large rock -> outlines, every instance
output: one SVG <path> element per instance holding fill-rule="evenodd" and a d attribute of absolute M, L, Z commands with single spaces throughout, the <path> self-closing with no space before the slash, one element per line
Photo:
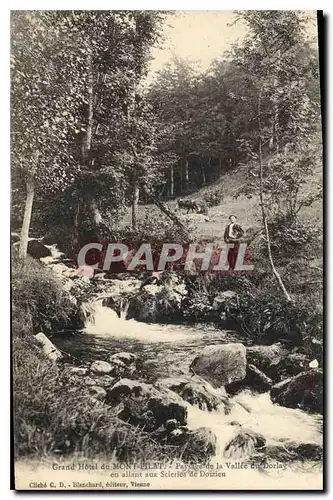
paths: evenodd
<path fill-rule="evenodd" d="M 148 384 L 134 380 L 123 378 L 116 383 L 108 392 L 108 401 L 120 401 L 126 396 L 141 397 L 145 397 L 150 394 L 152 387 L 150 384 Z"/>
<path fill-rule="evenodd" d="M 106 397 L 107 393 L 106 392 L 102 387 L 96 385 L 89 387 L 89 391 L 92 397 L 96 400 L 100 401 L 104 401 Z"/>
<path fill-rule="evenodd" d="M 70 375 L 83 376 L 87 374 L 87 368 L 83 367 L 69 366 L 68 369 L 68 374 Z"/>
<path fill-rule="evenodd" d="M 309 360 L 306 355 L 296 352 L 291 352 L 284 347 L 280 342 L 269 346 L 263 345 L 252 346 L 247 348 L 247 359 L 248 363 L 253 365 L 258 368 L 275 382 L 279 381 L 284 377 L 295 375 L 305 370 L 308 366 Z"/>
<path fill-rule="evenodd" d="M 113 376 L 122 377 L 132 377 L 136 370 L 135 362 L 137 358 L 134 354 L 126 352 L 120 352 L 110 356 L 109 361 L 113 368 L 112 373 Z"/>
<path fill-rule="evenodd" d="M 221 292 L 216 295 L 213 302 L 213 306 L 212 306 L 215 311 L 224 312 L 225 312 L 228 307 L 233 306 L 237 304 L 237 293 L 234 291 L 229 290 L 227 291 Z"/>
<path fill-rule="evenodd" d="M 118 415 L 119 418 L 128 422 L 133 425 L 137 425 L 144 428 L 148 431 L 152 431 L 165 424 L 168 420 L 174 419 L 181 425 L 186 424 L 187 414 L 187 410 L 185 405 L 181 398 L 171 391 L 167 389 L 159 390 L 149 384 L 128 379 L 121 379 L 111 388 L 107 392 L 107 402 L 110 404 L 117 404 L 121 403 L 122 408 Z"/>
<path fill-rule="evenodd" d="M 323 449 L 322 444 L 314 443 L 298 443 L 282 442 L 284 443 L 271 444 L 267 445 L 263 451 L 258 453 L 258 458 L 263 457 L 265 460 L 270 459 L 283 463 L 297 461 L 322 461 L 323 457 Z"/>
<path fill-rule="evenodd" d="M 298 374 L 294 377 L 286 379 L 272 387 L 270 394 L 271 399 L 274 403 L 291 408 L 300 408 L 312 412 L 322 413 L 323 407 L 323 375 L 321 370 L 315 369 Z"/>
<path fill-rule="evenodd" d="M 244 345 L 240 343 L 232 343 L 228 344 L 207 346 L 193 361 L 190 367 L 191 371 L 200 376 L 209 382 L 215 387 L 219 387 L 224 386 L 236 381 L 243 380 L 246 375 L 246 350 Z"/>
<path fill-rule="evenodd" d="M 110 362 L 111 364 L 115 361 L 121 360 L 119 361 L 123 362 L 125 365 L 129 365 L 136 362 L 137 357 L 135 354 L 127 352 L 120 352 L 110 356 Z"/>
<path fill-rule="evenodd" d="M 227 458 L 231 458 L 236 459 L 249 457 L 256 452 L 257 449 L 262 449 L 266 443 L 266 439 L 262 435 L 251 430 L 243 428 L 239 428 L 234 436 L 230 440 L 227 444 L 224 451 L 224 456 Z"/>
<path fill-rule="evenodd" d="M 226 414 L 229 413 L 230 403 L 227 394 L 223 388 L 215 389 L 207 382 L 201 378 L 196 376 L 191 377 L 189 376 L 183 376 L 181 377 L 171 377 L 157 381 L 156 386 L 160 388 L 165 388 L 173 391 L 180 395 L 181 398 L 193 405 L 198 407 L 203 410 L 208 411 L 216 410 L 218 407 L 223 406 Z"/>
<path fill-rule="evenodd" d="M 90 367 L 90 371 L 98 375 L 106 375 L 110 374 L 113 370 L 113 368 L 110 363 L 103 361 L 94 361 Z"/>
<path fill-rule="evenodd" d="M 190 462 L 201 463 L 206 461 L 216 453 L 216 449 L 217 439 L 215 434 L 209 428 L 203 427 L 193 430 L 182 427 L 173 430 L 170 434 L 168 442 L 171 444 L 181 448 L 180 452 L 182 459 L 186 462 Z"/>
<path fill-rule="evenodd" d="M 248 364 L 246 370 L 246 376 L 244 380 L 233 383 L 225 387 L 229 395 L 233 395 L 244 389 L 250 389 L 256 392 L 260 393 L 264 393 L 270 390 L 273 384 L 272 380 L 254 365 Z"/>
<path fill-rule="evenodd" d="M 274 344 L 269 346 L 265 345 L 256 345 L 248 347 L 246 351 L 246 355 L 248 363 L 252 364 L 260 369 L 266 373 L 268 373 L 269 368 L 276 365 L 284 358 L 288 355 L 288 351 L 280 344 Z"/>
<path fill-rule="evenodd" d="M 182 318 L 182 303 L 188 294 L 183 278 L 174 273 L 158 273 L 160 276 L 153 276 L 155 283 L 145 284 L 130 301 L 128 311 L 128 317 L 147 322 L 153 322 L 167 318 L 171 313 L 176 320 L 178 314 Z"/>
<path fill-rule="evenodd" d="M 110 387 L 114 384 L 115 378 L 110 376 L 111 375 L 102 375 L 98 376 L 94 374 L 91 374 L 91 376 L 85 376 L 83 380 L 85 385 L 90 386 L 94 386 L 96 385 L 106 389 Z"/>
<path fill-rule="evenodd" d="M 51 250 L 37 240 L 31 240 L 28 242 L 28 246 L 27 253 L 34 258 L 38 259 L 48 257 L 52 255 Z"/>
<path fill-rule="evenodd" d="M 41 332 L 37 334 L 36 333 L 35 338 L 37 342 L 42 348 L 44 353 L 49 360 L 55 362 L 63 358 L 62 354 L 59 350 L 48 338 L 44 333 Z"/>

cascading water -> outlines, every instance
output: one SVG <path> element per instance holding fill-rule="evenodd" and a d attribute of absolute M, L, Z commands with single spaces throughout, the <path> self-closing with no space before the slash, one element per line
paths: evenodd
<path fill-rule="evenodd" d="M 120 316 L 113 309 L 103 306 L 103 301 L 107 295 L 103 294 L 87 303 L 82 304 L 81 309 L 86 319 L 84 331 L 89 334 L 112 338 L 115 337 L 132 338 L 139 341 L 155 343 L 174 342 L 189 339 L 188 329 L 171 325 L 149 324 L 137 321 L 133 319 L 126 320 L 130 300 L 124 299 L 120 302 Z M 192 339 L 199 336 L 192 332 L 191 337 Z"/>
<path fill-rule="evenodd" d="M 310 415 L 300 410 L 286 408 L 272 403 L 269 394 L 254 394 L 249 391 L 244 391 L 231 398 L 231 412 L 226 416 L 223 408 L 210 412 L 202 410 L 188 403 L 188 424 L 190 428 L 209 427 L 217 437 L 217 449 L 216 460 L 226 459 L 224 450 L 229 441 L 243 428 L 265 436 L 267 445 L 282 447 L 289 444 L 296 445 L 302 443 L 321 445 L 321 415 Z M 85 333 L 106 337 L 111 341 L 117 338 L 118 346 L 122 339 L 126 340 L 125 350 L 129 347 L 128 341 L 133 340 L 133 348 L 137 351 L 138 342 L 143 346 L 145 357 L 161 360 L 165 364 L 172 375 L 188 373 L 188 366 L 195 355 L 207 344 L 229 342 L 228 332 L 223 333 L 219 330 L 199 329 L 198 326 L 192 327 L 176 325 L 165 325 L 141 323 L 135 320 L 125 320 L 129 301 L 123 301 L 120 317 L 115 311 L 102 305 L 104 299 L 100 297 L 84 306 L 87 317 L 85 329 Z M 236 458 L 240 451 L 236 448 L 233 452 L 229 450 L 229 458 Z M 210 387 L 210 392 L 219 391 Z"/>

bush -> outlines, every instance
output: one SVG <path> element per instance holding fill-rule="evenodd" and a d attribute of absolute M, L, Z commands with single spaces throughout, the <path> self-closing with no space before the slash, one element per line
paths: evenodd
<path fill-rule="evenodd" d="M 297 257 L 315 257 L 322 252 L 322 238 L 321 229 L 315 226 L 297 219 L 293 219 L 285 216 L 278 216 L 269 222 L 269 230 L 271 242 L 272 255 L 279 261 L 290 261 L 290 259 Z M 261 249 L 265 253 L 265 249 Z"/>
<path fill-rule="evenodd" d="M 221 204 L 223 200 L 223 195 L 221 190 L 220 189 L 216 189 L 213 191 L 211 191 L 205 194 L 204 196 L 204 200 L 206 203 L 208 207 L 210 207 L 217 206 Z"/>
<path fill-rule="evenodd" d="M 158 216 L 151 213 L 147 212 L 144 219 L 138 222 L 138 226 L 136 230 L 129 226 L 126 226 L 120 229 L 117 228 L 112 231 L 113 240 L 118 241 L 122 241 L 128 245 L 132 244 L 136 246 L 146 242 L 149 243 L 153 243 L 157 246 L 166 242 L 180 243 L 181 244 L 189 242 L 192 240 L 192 229 L 187 223 L 187 229 L 186 234 L 180 234 L 180 228 L 170 219 L 162 213 Z"/>
<path fill-rule="evenodd" d="M 53 454 L 64 455 L 76 453 L 81 454 L 85 457 L 113 456 L 117 459 L 126 461 L 145 460 L 148 455 L 150 459 L 163 460 L 175 453 L 173 448 L 160 445 L 152 440 L 148 434 L 133 427 L 117 418 L 115 414 L 118 410 L 93 399 L 85 385 L 73 385 L 67 374 L 57 365 L 47 360 L 31 336 L 23 337 L 15 329 L 13 333 L 14 423 L 14 447 L 16 459 L 29 456 L 41 457 Z"/>
<path fill-rule="evenodd" d="M 30 329 L 34 331 L 42 331 L 45 333 L 52 333 L 65 327 L 70 325 L 72 320 L 76 314 L 76 308 L 70 300 L 68 294 L 63 291 L 62 284 L 54 275 L 51 270 L 41 263 L 31 258 L 27 258 L 25 265 L 21 266 L 18 262 L 13 262 L 12 283 L 12 308 L 14 321 L 18 321 L 22 324 L 27 324 Z"/>
<path fill-rule="evenodd" d="M 302 347 L 303 351 L 319 360 L 320 356 L 316 347 L 322 340 L 323 323 L 321 301 L 315 300 L 316 289 L 311 292 L 294 295 L 293 302 L 288 302 L 284 297 L 274 281 L 270 272 L 261 270 L 254 271 L 248 276 L 238 276 L 234 275 L 218 276 L 208 275 L 190 276 L 186 277 L 186 285 L 189 292 L 184 317 L 195 321 L 211 320 L 219 322 L 211 309 L 215 296 L 222 292 L 229 290 L 237 292 L 238 296 L 237 303 L 226 309 L 226 320 L 234 327 L 244 334 L 246 341 L 250 343 L 271 344 L 278 341 L 282 341 L 292 346 L 296 345 Z"/>

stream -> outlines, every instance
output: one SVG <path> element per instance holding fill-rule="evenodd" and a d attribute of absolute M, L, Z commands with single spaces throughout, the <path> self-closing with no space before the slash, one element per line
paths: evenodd
<path fill-rule="evenodd" d="M 142 323 L 132 319 L 126 321 L 126 310 L 119 316 L 115 311 L 102 305 L 102 301 L 97 298 L 90 303 L 91 313 L 86 321 L 85 329 L 79 332 L 53 337 L 53 342 L 63 351 L 70 354 L 76 362 L 83 364 L 98 360 L 107 360 L 109 355 L 122 351 L 133 352 L 141 363 L 139 371 L 149 383 L 153 383 L 159 378 L 188 374 L 191 361 L 207 345 L 244 341 L 236 332 L 219 329 L 210 324 L 183 325 Z M 268 393 L 256 394 L 246 389 L 232 398 L 232 410 L 227 416 L 222 409 L 210 412 L 204 411 L 188 403 L 188 426 L 193 429 L 201 427 L 209 427 L 217 436 L 217 452 L 212 461 L 244 459 L 244 451 L 235 449 L 228 457 L 224 452 L 226 445 L 240 428 L 249 430 L 262 434 L 266 439 L 266 446 L 281 447 L 302 443 L 320 445 L 322 440 L 321 427 L 322 417 L 318 415 L 309 414 L 299 409 L 292 409 L 273 404 Z M 281 463 L 275 468 L 264 470 L 265 474 L 274 475 L 277 479 L 282 474 L 295 474 L 304 471 L 308 480 L 313 475 L 319 479 L 321 473 L 320 463 L 291 461 Z M 277 459 L 271 462 L 278 465 Z"/>

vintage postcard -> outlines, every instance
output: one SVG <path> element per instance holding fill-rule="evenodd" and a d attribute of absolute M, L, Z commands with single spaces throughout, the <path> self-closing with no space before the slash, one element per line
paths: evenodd
<path fill-rule="evenodd" d="M 206 11 L 118 10 L 24 10 L 11 12 L 11 181 L 13 461 L 13 489 L 69 491 L 81 490 L 323 490 L 323 300 L 322 139 L 320 73 L 320 12 L 287 10 Z"/>

